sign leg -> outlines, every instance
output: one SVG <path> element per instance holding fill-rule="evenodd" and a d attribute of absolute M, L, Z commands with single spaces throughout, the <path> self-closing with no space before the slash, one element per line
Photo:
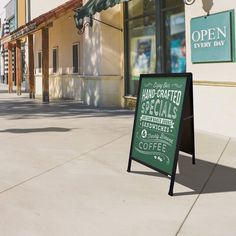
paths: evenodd
<path fill-rule="evenodd" d="M 195 161 L 195 144 L 194 129 L 194 121 L 192 118 L 192 136 L 193 150 L 192 159 L 192 163 L 194 166 L 196 162 Z"/>
<path fill-rule="evenodd" d="M 173 196 L 173 191 L 175 179 L 175 176 L 171 176 L 171 181 L 168 195 Z"/>
<path fill-rule="evenodd" d="M 130 157 L 129 159 L 127 171 L 128 172 L 132 171 L 131 170 L 132 159 Z"/>
<path fill-rule="evenodd" d="M 195 157 L 195 152 L 192 157 L 192 164 L 195 165 L 196 164 Z"/>

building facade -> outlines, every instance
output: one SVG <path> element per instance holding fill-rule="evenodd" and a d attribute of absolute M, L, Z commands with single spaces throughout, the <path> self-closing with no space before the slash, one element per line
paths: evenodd
<path fill-rule="evenodd" d="M 23 70 L 22 65 L 26 63 L 28 82 L 24 86 L 33 95 L 30 97 L 42 97 L 44 101 L 50 99 L 58 99 L 62 98 L 71 99 L 82 100 L 85 104 L 97 107 L 121 107 L 122 102 L 123 80 L 123 35 L 122 30 L 123 20 L 122 5 L 116 5 L 115 7 L 94 16 L 94 20 L 93 27 L 88 27 L 83 34 L 79 35 L 74 20 L 74 10 L 82 5 L 82 1 L 73 0 L 62 3 L 61 1 L 53 1 L 47 5 L 40 8 L 34 0 L 26 2 L 26 19 L 31 19 L 25 25 L 21 26 L 2 39 L 2 44 L 13 52 L 17 46 L 21 47 L 24 43 L 27 52 L 23 60 L 23 55 L 21 51 L 17 61 L 21 64 L 15 68 L 22 71 L 16 74 L 20 77 L 15 79 L 18 93 L 22 90 L 22 76 Z M 100 22 L 108 22 L 115 25 L 115 28 Z M 14 83 L 14 74 L 8 73 L 12 77 Z M 15 61 L 13 56 L 10 61 Z"/>
<path fill-rule="evenodd" d="M 232 0 L 222 1 L 213 0 L 207 1 L 206 0 L 200 1 L 196 0 L 192 5 L 186 6 L 185 10 L 186 20 L 186 36 L 187 70 L 193 73 L 194 82 L 195 118 L 195 122 L 197 129 L 206 130 L 210 132 L 217 133 L 227 136 L 235 137 L 236 124 L 235 123 L 236 111 L 234 108 L 236 105 L 236 82 L 234 74 L 236 70 L 235 55 L 235 19 L 234 15 L 236 8 L 236 2 Z M 197 55 L 196 49 L 192 46 L 199 46 L 200 43 L 200 46 L 210 45 L 210 48 L 200 48 L 201 55 L 206 58 L 201 58 L 200 62 L 195 62 L 194 56 Z M 201 33 L 207 36 L 202 36 L 200 41 L 195 44 L 197 32 L 195 33 L 194 27 L 200 27 L 199 24 L 203 19 L 207 20 L 201 24 Z M 228 49 L 218 43 L 220 40 L 226 45 L 228 39 L 230 40 Z M 227 52 L 233 57 L 227 59 L 223 58 Z M 213 55 L 213 59 L 209 62 L 207 60 L 209 55 Z M 229 24 L 226 22 L 230 15 L 231 15 Z M 215 23 L 208 23 L 207 19 L 211 20 Z M 231 34 L 230 37 L 223 35 L 225 34 Z M 219 34 L 220 30 L 223 34 Z M 221 47 L 223 51 L 223 55 L 221 51 Z"/>
<path fill-rule="evenodd" d="M 127 81 L 126 86 L 126 95 L 133 96 L 137 95 L 140 74 L 151 73 L 180 73 L 186 71 L 186 57 L 181 48 L 185 48 L 185 20 L 184 5 L 182 0 L 166 1 L 153 0 L 149 1 L 131 1 L 125 5 L 125 36 L 126 50 L 126 77 Z"/>
<path fill-rule="evenodd" d="M 235 24 L 234 13 L 236 6 L 235 0 L 228 0 L 224 3 L 217 0 L 185 0 L 161 0 L 101 1 L 67 1 L 55 0 L 37 7 L 37 0 L 26 0 L 25 5 L 25 18 L 27 22 L 1 40 L 1 44 L 8 48 L 8 56 L 12 48 L 16 48 L 16 69 L 21 70 L 17 75 L 22 74 L 22 51 L 18 49 L 24 44 L 27 52 L 25 57 L 27 72 L 28 89 L 32 97 L 42 97 L 43 101 L 62 98 L 80 100 L 86 104 L 98 107 L 134 107 L 136 101 L 139 82 L 139 75 L 143 73 L 172 73 L 193 72 L 195 123 L 196 128 L 235 137 L 234 131 L 235 129 L 234 120 L 236 113 L 234 108 L 236 84 L 233 75 L 235 67 Z M 16 83 L 20 89 L 22 78 L 18 77 Z M 216 19 L 221 19 L 219 24 L 227 23 L 231 26 L 218 25 Z M 210 51 L 204 51 L 208 45 Z M 74 16 L 77 11 L 77 16 L 74 22 Z M 202 19 L 207 19 L 206 24 Z M 19 16 L 16 21 L 20 22 Z M 211 22 L 215 22 L 213 27 Z M 227 37 L 230 41 L 225 41 Z"/>
<path fill-rule="evenodd" d="M 9 34 L 13 32 L 26 23 L 26 5 L 25 1 L 19 0 L 10 0 L 4 7 L 5 11 L 3 23 L 1 29 L 1 38 L 2 36 L 1 45 L 1 60 L 2 64 L 1 69 L 1 81 L 5 83 L 8 83 L 8 72 L 9 68 L 8 49 L 7 43 L 9 42 Z M 16 83 L 16 59 L 15 61 L 16 53 L 15 48 L 13 48 L 11 54 L 11 59 L 12 63 L 11 66 L 10 64 L 13 83 Z M 23 60 L 22 67 L 22 80 L 23 82 L 27 82 L 26 77 L 25 54 L 25 46 L 24 41 L 21 46 Z"/>
<path fill-rule="evenodd" d="M 49 88 L 51 98 L 55 98 L 74 99 L 83 101 L 85 104 L 97 107 L 121 107 L 123 81 L 122 76 L 123 66 L 122 62 L 123 48 L 123 35 L 121 31 L 100 23 L 94 20 L 93 27 L 86 27 L 84 34 L 78 34 L 78 30 L 75 25 L 74 18 L 74 9 L 71 9 L 60 17 L 53 21 L 53 26 L 49 28 Z M 42 95 L 42 66 L 41 61 L 42 43 L 42 34 L 39 30 L 35 35 L 34 41 L 35 63 L 36 96 Z M 121 5 L 115 7 L 94 16 L 94 19 L 104 22 L 108 22 L 117 26 L 117 28 L 122 28 Z"/>

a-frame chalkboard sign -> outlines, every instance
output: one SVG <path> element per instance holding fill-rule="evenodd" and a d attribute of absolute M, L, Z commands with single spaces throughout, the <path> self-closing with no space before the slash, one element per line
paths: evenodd
<path fill-rule="evenodd" d="M 163 174 L 171 177 L 171 181 L 169 191 L 169 195 L 173 196 L 173 190 L 179 153 L 181 151 L 192 155 L 192 163 L 195 164 L 194 126 L 193 94 L 192 79 L 192 73 L 186 73 L 184 74 L 156 74 L 140 75 L 140 79 L 138 96 L 130 151 L 128 167 L 127 171 L 130 172 L 132 160 L 134 160 Z"/>

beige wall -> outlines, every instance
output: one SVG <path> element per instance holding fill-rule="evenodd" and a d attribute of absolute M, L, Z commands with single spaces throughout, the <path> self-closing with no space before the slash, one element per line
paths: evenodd
<path fill-rule="evenodd" d="M 187 62 L 187 66 L 188 70 L 194 73 L 194 76 L 195 80 L 221 81 L 227 81 L 236 82 L 235 78 L 231 75 L 236 69 L 236 63 L 216 63 L 196 64 L 192 64 L 191 61 L 190 37 L 190 19 L 194 17 L 205 15 L 206 15 L 202 7 L 202 1 L 196 1 L 193 5 L 187 6 L 186 7 L 186 27 L 187 51 L 189 60 Z M 212 9 L 210 13 L 215 13 L 228 10 L 235 9 L 236 9 L 236 1 L 234 0 L 220 1 L 222 0 L 213 0 L 213 5 Z M 222 71 L 222 67 L 224 68 Z"/>
<path fill-rule="evenodd" d="M 26 22 L 26 4 L 25 0 L 17 0 L 18 2 L 18 27 L 19 27 L 25 24 Z"/>
<path fill-rule="evenodd" d="M 86 53 L 84 53 L 83 60 L 85 65 L 84 70 L 85 75 L 123 75 L 123 33 L 120 31 L 109 26 L 103 24 L 94 20 L 92 28 L 86 28 L 84 35 L 84 49 L 86 49 Z M 121 14 L 121 9 L 122 5 L 116 5 L 115 7 L 107 9 L 100 14 L 96 14 L 92 17 L 101 21 L 117 27 L 122 29 L 122 21 L 123 17 Z"/>
<path fill-rule="evenodd" d="M 94 77 L 75 75 L 50 75 L 50 97 L 56 99 L 69 99 L 82 101 L 86 105 L 97 107 L 121 107 L 121 91 L 122 87 L 121 84 L 122 80 L 120 76 L 104 76 Z"/>
<path fill-rule="evenodd" d="M 228 63 L 216 63 L 194 64 L 191 63 L 190 34 L 190 19 L 199 16 L 206 15 L 203 9 L 203 2 L 208 3 L 211 1 L 197 1 L 192 5 L 186 7 L 186 35 L 187 57 L 187 71 L 192 72 L 195 81 L 203 81 L 203 83 L 194 86 L 195 114 L 195 125 L 197 129 L 205 130 L 216 133 L 222 134 L 228 136 L 236 136 L 235 132 L 236 128 L 235 118 L 236 116 L 236 87 L 226 87 L 226 85 L 231 85 L 236 82 L 236 62 Z M 225 1 L 217 0 L 213 0 L 213 6 L 210 12 L 210 14 L 228 10 L 236 9 L 236 0 L 230 0 Z M 222 86 L 216 86 L 219 82 L 223 82 Z M 205 86 L 210 84 L 206 82 L 211 81 L 211 86 Z M 224 82 L 228 83 L 224 85 Z"/>
<path fill-rule="evenodd" d="M 78 35 L 73 16 L 74 12 L 72 10 L 71 12 L 53 22 L 53 27 L 50 28 L 49 33 L 50 40 L 49 45 L 50 50 L 49 54 L 50 74 L 52 74 L 52 49 L 56 47 L 58 48 L 59 58 L 59 69 L 58 74 L 71 74 L 72 72 L 72 45 L 75 43 L 80 43 L 80 54 L 81 52 L 80 59 L 82 57 L 83 39 L 84 38 L 79 35 Z M 82 62 L 80 65 L 80 72 L 82 72 Z"/>
<path fill-rule="evenodd" d="M 120 107 L 124 90 L 123 89 L 123 33 L 118 30 L 102 24 L 98 22 L 94 22 L 93 28 L 86 27 L 84 35 L 79 35 L 75 25 L 73 16 L 74 12 L 72 11 L 53 22 L 53 26 L 49 30 L 49 36 L 50 40 L 49 45 L 50 88 L 50 94 L 51 98 L 65 98 L 83 100 L 86 104 L 98 107 Z M 122 24 L 121 5 L 117 6 L 102 13 L 95 16 L 96 18 L 120 28 Z M 35 44 L 34 49 L 35 53 L 36 91 L 36 95 L 42 95 L 42 82 L 41 75 L 38 70 L 38 60 L 37 55 L 42 49 L 42 44 L 41 33 L 39 30 L 35 35 Z M 72 75 L 72 45 L 76 43 L 80 43 L 80 75 L 76 74 Z M 59 68 L 58 73 L 52 74 L 52 49 L 58 47 L 59 59 Z"/>
<path fill-rule="evenodd" d="M 52 49 L 56 47 L 58 48 L 59 64 L 59 69 L 57 74 L 68 74 L 72 73 L 72 45 L 75 43 L 80 43 L 80 47 L 83 48 L 83 39 L 77 32 L 74 22 L 73 16 L 73 12 L 71 12 L 53 22 L 53 27 L 49 28 L 49 60 L 50 74 L 52 74 Z M 38 31 L 35 35 L 35 41 L 34 45 L 35 57 L 36 74 L 38 74 L 37 65 L 38 67 L 38 62 L 37 53 L 42 51 L 42 44 L 41 31 Z M 80 71 L 82 71 L 82 63 L 81 65 Z"/>
<path fill-rule="evenodd" d="M 53 9 L 66 2 L 68 1 L 66 0 L 53 0 L 43 1 L 35 0 L 31 0 L 31 20 Z"/>

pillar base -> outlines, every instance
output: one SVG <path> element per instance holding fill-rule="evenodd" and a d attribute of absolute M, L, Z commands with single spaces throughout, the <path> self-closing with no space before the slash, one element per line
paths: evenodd
<path fill-rule="evenodd" d="M 49 93 L 47 92 L 43 92 L 43 103 L 49 103 Z"/>
<path fill-rule="evenodd" d="M 34 92 L 30 92 L 29 95 L 30 100 L 31 99 L 35 99 L 35 93 Z"/>

